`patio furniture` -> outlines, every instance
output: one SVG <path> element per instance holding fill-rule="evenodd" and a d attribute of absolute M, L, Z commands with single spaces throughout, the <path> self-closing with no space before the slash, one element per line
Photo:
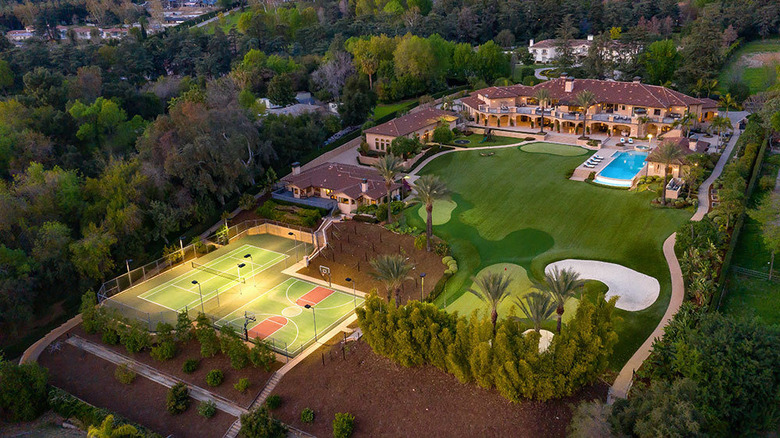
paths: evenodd
<path fill-rule="evenodd" d="M 620 139 L 620 143 L 624 144 L 626 143 L 626 139 L 622 137 Z"/>
<path fill-rule="evenodd" d="M 629 138 L 628 141 L 629 144 L 633 144 L 634 142 L 633 138 Z"/>
<path fill-rule="evenodd" d="M 595 164 L 590 164 L 586 163 L 584 166 L 584 167 L 589 168 L 595 168 Z"/>

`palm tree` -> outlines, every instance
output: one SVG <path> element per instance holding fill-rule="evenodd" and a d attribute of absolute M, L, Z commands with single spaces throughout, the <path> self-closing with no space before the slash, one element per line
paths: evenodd
<path fill-rule="evenodd" d="M 391 189 L 398 174 L 402 169 L 402 160 L 398 157 L 392 154 L 387 154 L 379 158 L 378 162 L 372 166 L 378 171 L 384 180 L 387 194 L 388 224 L 392 223 L 391 200 Z"/>
<path fill-rule="evenodd" d="M 373 277 L 384 284 L 387 290 L 387 297 L 389 302 L 392 291 L 395 292 L 395 302 L 398 306 L 400 302 L 400 289 L 404 281 L 411 278 L 408 273 L 412 270 L 412 266 L 407 262 L 405 257 L 399 254 L 388 254 L 381 255 L 373 259 L 370 263 L 374 270 Z"/>
<path fill-rule="evenodd" d="M 690 112 L 686 112 L 682 117 L 674 121 L 672 125 L 674 127 L 679 127 L 685 136 L 688 137 L 690 133 L 689 129 L 693 124 L 694 119 L 694 115 Z"/>
<path fill-rule="evenodd" d="M 583 120 L 583 130 L 582 137 L 586 137 L 587 121 L 587 114 L 588 108 L 596 102 L 596 98 L 594 93 L 588 90 L 583 90 L 575 96 L 575 103 L 582 108 Z"/>
<path fill-rule="evenodd" d="M 673 141 L 664 141 L 659 147 L 653 150 L 648 159 L 650 161 L 663 163 L 664 166 L 663 171 L 664 179 L 663 192 L 663 204 L 666 205 L 666 195 L 667 175 L 668 167 L 675 161 L 680 160 L 683 156 L 683 152 L 678 145 L 678 144 Z"/>
<path fill-rule="evenodd" d="M 548 89 L 542 88 L 538 88 L 535 93 L 534 96 L 542 110 L 541 117 L 541 128 L 540 133 L 544 135 L 544 112 L 550 100 L 550 94 Z"/>
<path fill-rule="evenodd" d="M 737 103 L 733 97 L 730 93 L 727 93 L 727 94 L 721 97 L 719 102 L 720 106 L 722 106 L 726 108 L 726 116 L 728 119 L 729 115 L 729 109 L 732 107 L 736 107 Z"/>
<path fill-rule="evenodd" d="M 706 81 L 703 88 L 706 93 L 706 97 L 710 99 L 710 96 L 714 94 L 716 95 L 719 93 L 714 90 L 718 87 L 719 83 L 717 79 L 713 79 Z"/>
<path fill-rule="evenodd" d="M 101 424 L 99 428 L 94 426 L 89 426 L 87 437 L 92 438 L 114 438 L 126 436 L 135 436 L 138 432 L 134 426 L 127 424 L 116 427 L 114 425 L 114 415 L 108 415 Z"/>
<path fill-rule="evenodd" d="M 560 335 L 562 323 L 562 316 L 564 312 L 564 305 L 566 300 L 580 290 L 584 284 L 584 280 L 580 279 L 579 274 L 572 269 L 560 269 L 556 267 L 546 274 L 544 278 L 541 282 L 534 280 L 534 287 L 540 291 L 548 293 L 551 297 L 556 306 L 557 320 L 557 331 Z"/>
<path fill-rule="evenodd" d="M 730 119 L 726 117 L 721 116 L 717 116 L 712 119 L 711 123 L 711 127 L 717 130 L 718 134 L 718 144 L 721 145 L 721 133 L 726 130 L 733 129 L 733 126 Z"/>
<path fill-rule="evenodd" d="M 509 296 L 509 286 L 512 281 L 511 277 L 503 272 L 487 272 L 476 278 L 472 278 L 478 289 L 468 289 L 468 292 L 472 293 L 489 306 L 491 313 L 491 320 L 494 334 L 498 316 L 497 308 L 502 301 Z"/>
<path fill-rule="evenodd" d="M 424 204 L 427 213 L 426 226 L 426 237 L 427 251 L 431 252 L 432 226 L 432 214 L 434 201 L 446 197 L 449 192 L 445 184 L 439 178 L 434 175 L 423 175 L 415 182 L 414 187 L 416 193 L 413 197 Z"/>
<path fill-rule="evenodd" d="M 528 293 L 525 300 L 516 299 L 516 304 L 527 319 L 531 321 L 536 332 L 540 332 L 542 323 L 552 316 L 556 309 L 556 305 L 553 301 L 551 295 L 538 291 Z"/>

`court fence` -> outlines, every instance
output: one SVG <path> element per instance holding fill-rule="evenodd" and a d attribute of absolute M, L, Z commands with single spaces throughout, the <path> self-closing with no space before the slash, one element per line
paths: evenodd
<path fill-rule="evenodd" d="M 268 234 L 295 240 L 297 244 L 284 252 L 291 256 L 297 254 L 300 246 L 306 243 L 313 246 L 312 253 L 303 257 L 308 261 L 325 243 L 325 234 L 329 221 L 317 230 L 295 226 L 267 219 L 245 221 L 214 233 L 202 241 L 196 241 L 186 246 L 181 245 L 179 251 L 139 267 L 106 282 L 101 286 L 97 294 L 100 305 L 117 311 L 120 315 L 143 322 L 150 332 L 155 332 L 159 323 L 176 324 L 179 312 L 165 308 L 155 312 L 148 312 L 116 299 L 116 295 L 181 265 L 213 251 L 217 248 L 250 235 Z M 184 310 L 193 322 L 202 312 L 216 329 L 222 328 L 216 323 L 222 319 L 218 314 L 223 307 L 219 304 L 220 291 L 216 292 L 215 299 L 209 299 Z M 293 357 L 318 340 L 313 338 L 291 350 L 286 342 L 269 337 L 263 340 L 273 351 L 289 358 Z M 326 333 L 342 322 L 345 318 L 341 318 L 322 330 L 316 333 Z M 239 327 L 233 326 L 240 334 L 245 335 L 243 326 Z M 250 342 L 257 343 L 257 339 L 249 339 Z"/>

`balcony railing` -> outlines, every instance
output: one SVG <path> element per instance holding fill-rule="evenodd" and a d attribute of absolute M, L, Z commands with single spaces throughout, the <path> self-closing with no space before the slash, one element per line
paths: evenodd
<path fill-rule="evenodd" d="M 542 109 L 539 107 L 515 106 L 491 107 L 487 105 L 480 105 L 478 110 L 483 113 L 501 115 L 510 115 L 515 114 L 519 115 L 542 116 Z M 616 123 L 627 124 L 639 124 L 640 120 L 643 116 L 633 116 L 610 113 L 597 113 L 595 114 L 588 114 L 588 120 L 591 121 Z M 555 109 L 545 109 L 544 112 L 545 117 L 576 121 L 583 120 L 582 114 L 578 112 L 568 111 L 563 111 Z M 672 124 L 678 119 L 671 117 L 647 117 L 647 123 Z"/>

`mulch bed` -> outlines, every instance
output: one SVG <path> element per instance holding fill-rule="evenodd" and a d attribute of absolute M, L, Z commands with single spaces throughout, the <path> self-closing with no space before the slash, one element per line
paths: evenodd
<path fill-rule="evenodd" d="M 283 365 L 277 362 L 273 364 L 271 371 L 267 372 L 261 368 L 256 368 L 250 365 L 241 370 L 236 370 L 231 367 L 229 358 L 225 355 L 218 354 L 210 358 L 202 358 L 200 354 L 200 343 L 194 339 L 183 345 L 179 345 L 177 356 L 168 361 L 161 362 L 152 358 L 148 351 L 134 354 L 128 353 L 122 345 L 104 345 L 99 334 L 87 334 L 80 325 L 69 332 L 75 334 L 123 355 L 150 366 L 162 372 L 175 377 L 190 384 L 195 385 L 226 398 L 243 407 L 249 407 L 256 397 L 261 391 L 273 372 Z M 208 372 L 214 369 L 219 369 L 223 371 L 225 379 L 219 387 L 211 387 L 207 385 L 205 379 Z M 181 371 L 184 361 L 191 358 L 200 359 L 200 366 L 194 373 L 187 374 Z M 233 386 L 241 378 L 247 378 L 250 382 L 250 389 L 243 394 L 236 390 Z"/>
<path fill-rule="evenodd" d="M 431 366 L 405 368 L 375 354 L 367 344 L 361 341 L 350 345 L 351 349 L 343 361 L 340 347 L 323 346 L 284 376 L 274 392 L 282 397 L 282 406 L 272 413 L 282 421 L 317 436 L 331 436 L 332 422 L 336 412 L 349 412 L 355 416 L 355 436 L 410 436 L 421 435 L 439 437 L 469 436 L 512 437 L 564 437 L 571 418 L 572 405 L 581 400 L 606 399 L 608 385 L 601 383 L 585 388 L 574 396 L 559 400 L 540 402 L 511 403 L 499 395 L 497 391 L 483 389 L 474 384 L 462 384 L 452 376 Z M 300 412 L 307 407 L 315 410 L 315 421 L 311 424 L 300 423 Z M 338 337 L 329 343 L 338 343 Z"/>
<path fill-rule="evenodd" d="M 442 258 L 434 253 L 416 249 L 413 236 L 397 234 L 386 229 L 382 226 L 354 221 L 333 224 L 328 231 L 329 246 L 310 262 L 309 266 L 298 271 L 301 274 L 317 278 L 321 278 L 318 266 L 323 265 L 330 268 L 332 282 L 351 289 L 352 285 L 344 280 L 349 277 L 355 280 L 356 289 L 366 292 L 376 289 L 380 297 L 387 297 L 385 286 L 370 275 L 373 271 L 369 261 L 381 254 L 405 254 L 415 268 L 410 274 L 412 279 L 405 281 L 401 293 L 401 302 L 404 303 L 411 299 L 420 299 L 420 273 L 425 272 L 424 291 L 425 297 L 429 294 L 443 275 L 446 266 L 440 262 Z"/>
<path fill-rule="evenodd" d="M 39 363 L 49 369 L 50 383 L 93 405 L 105 408 L 164 435 L 172 435 L 176 437 L 222 437 L 237 418 L 220 411 L 210 419 L 202 418 L 197 412 L 198 402 L 193 400 L 188 410 L 179 415 L 170 415 L 165 408 L 168 389 L 139 375 L 131 385 L 124 385 L 118 382 L 114 376 L 116 365 L 63 342 L 61 350 L 52 353 L 47 350 L 40 356 Z"/>

